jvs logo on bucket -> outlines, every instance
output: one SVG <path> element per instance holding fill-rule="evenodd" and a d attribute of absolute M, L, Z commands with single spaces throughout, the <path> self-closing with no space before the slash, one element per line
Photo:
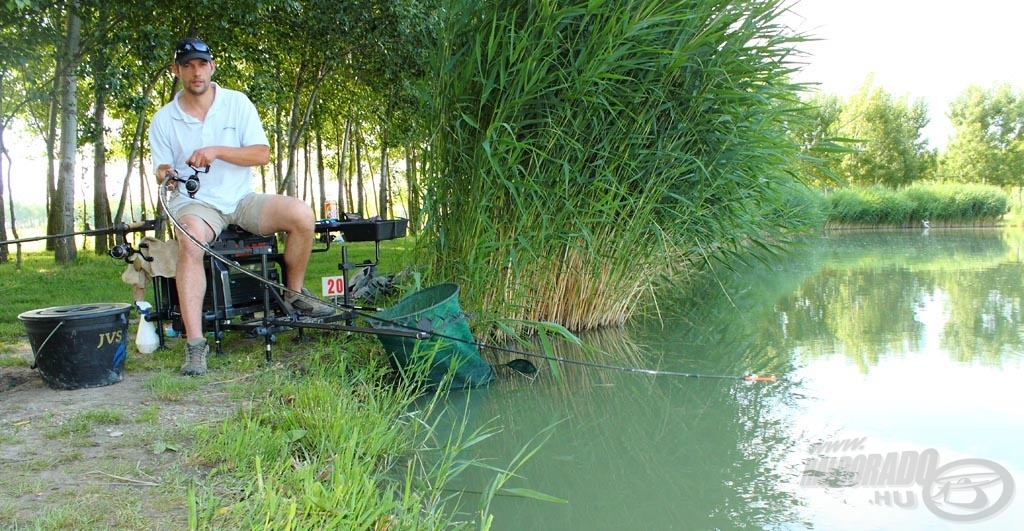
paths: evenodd
<path fill-rule="evenodd" d="M 930 448 L 924 450 L 881 453 L 864 453 L 866 437 L 816 444 L 811 449 L 812 457 L 806 461 L 801 479 L 802 487 L 861 488 L 874 490 L 868 501 L 876 505 L 913 509 L 922 504 L 935 515 L 948 521 L 961 523 L 976 522 L 995 516 L 1007 507 L 1014 497 L 1015 483 L 1013 477 L 1005 467 L 990 460 L 975 458 L 957 460 L 941 465 L 938 451 Z"/>
<path fill-rule="evenodd" d="M 122 330 L 117 330 L 117 331 L 101 333 L 99 335 L 99 340 L 97 348 L 101 348 L 105 345 L 111 345 L 120 344 L 124 338 Z"/>

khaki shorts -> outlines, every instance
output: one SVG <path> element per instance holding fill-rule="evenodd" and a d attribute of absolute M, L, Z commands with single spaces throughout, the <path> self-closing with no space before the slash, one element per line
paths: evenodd
<path fill-rule="evenodd" d="M 234 224 L 251 233 L 259 235 L 260 221 L 267 199 L 272 196 L 270 194 L 250 193 L 239 202 L 234 212 L 230 214 L 224 214 L 218 210 L 204 203 L 198 202 L 189 203 L 178 210 L 175 217 L 179 219 L 187 215 L 196 216 L 203 220 L 213 231 L 215 239 L 229 224 Z"/>

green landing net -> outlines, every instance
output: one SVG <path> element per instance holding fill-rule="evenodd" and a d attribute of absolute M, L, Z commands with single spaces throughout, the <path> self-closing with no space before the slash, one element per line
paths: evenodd
<path fill-rule="evenodd" d="M 420 380 L 432 387 L 449 386 L 453 389 L 471 388 L 486 385 L 495 378 L 493 368 L 482 359 L 458 299 L 459 285 L 446 283 L 424 289 L 407 296 L 394 305 L 367 319 L 375 329 L 408 331 L 417 330 L 431 334 L 427 340 L 388 335 L 377 335 L 389 357 L 390 361 L 395 369 L 408 377 Z"/>

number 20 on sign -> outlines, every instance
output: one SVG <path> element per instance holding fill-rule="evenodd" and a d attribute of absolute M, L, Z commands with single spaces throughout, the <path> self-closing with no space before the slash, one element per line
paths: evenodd
<path fill-rule="evenodd" d="M 332 276 L 330 277 L 322 277 L 322 295 L 326 297 L 334 297 L 343 296 L 345 291 L 345 281 L 343 276 Z"/>

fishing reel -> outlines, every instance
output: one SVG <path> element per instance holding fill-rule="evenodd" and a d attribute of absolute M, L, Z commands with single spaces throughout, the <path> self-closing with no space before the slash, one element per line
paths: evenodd
<path fill-rule="evenodd" d="M 189 198 L 194 198 L 200 187 L 199 173 L 208 173 L 210 169 L 209 165 L 199 168 L 190 164 L 189 166 L 193 171 L 193 175 L 186 178 L 179 177 L 174 173 L 169 171 L 165 174 L 165 178 L 179 183 L 183 183 Z"/>
<path fill-rule="evenodd" d="M 127 260 L 133 255 L 139 252 L 128 243 L 122 243 L 112 247 L 108 250 L 108 254 L 111 258 Z"/>
<path fill-rule="evenodd" d="M 130 263 L 132 256 L 137 254 L 147 261 L 152 261 L 153 259 L 143 254 L 140 249 L 134 248 L 127 238 L 128 232 L 143 232 L 151 230 L 160 230 L 161 222 L 159 219 L 130 223 L 120 223 L 104 232 L 116 234 L 119 236 L 119 243 L 108 249 L 107 253 L 111 258 L 123 260 Z M 139 246 L 143 249 L 148 249 L 147 243 L 143 243 Z"/>

